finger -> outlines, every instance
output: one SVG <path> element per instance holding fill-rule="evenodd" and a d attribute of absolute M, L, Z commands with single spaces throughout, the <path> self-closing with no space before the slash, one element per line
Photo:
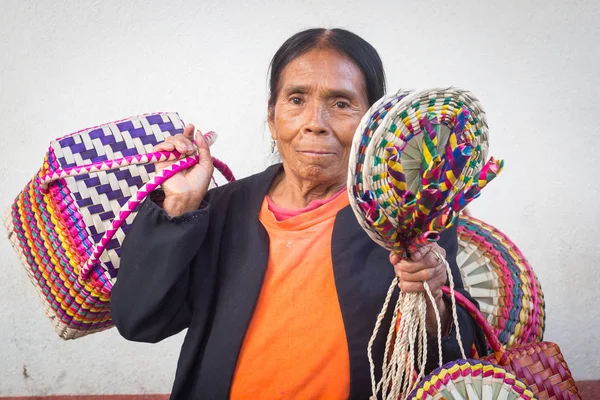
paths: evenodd
<path fill-rule="evenodd" d="M 402 270 L 397 270 L 397 275 L 401 280 L 413 282 L 423 281 L 432 282 L 440 282 L 440 286 L 444 284 L 446 280 L 446 269 L 440 264 L 433 267 L 423 269 L 417 272 L 409 272 Z"/>
<path fill-rule="evenodd" d="M 440 259 L 441 255 L 438 256 L 437 254 L 432 251 L 430 251 L 422 258 L 420 262 L 424 263 L 427 266 L 431 268 L 436 266 L 441 263 Z"/>
<path fill-rule="evenodd" d="M 447 254 L 445 249 L 438 244 L 436 243 L 432 250 L 434 253 L 438 253 L 440 255 L 445 259 Z"/>
<path fill-rule="evenodd" d="M 186 155 L 190 155 L 194 153 L 195 151 L 193 144 L 193 142 L 187 137 L 183 135 L 177 135 L 173 137 L 172 141 L 174 142 L 176 150 L 181 153 Z"/>
<path fill-rule="evenodd" d="M 429 254 L 431 253 L 435 254 L 436 253 L 440 254 L 444 259 L 446 255 L 445 249 L 440 246 L 436 243 L 431 243 L 420 248 L 410 256 L 413 261 L 420 261 Z"/>
<path fill-rule="evenodd" d="M 191 141 L 195 140 L 194 139 L 194 136 L 195 128 L 193 124 L 189 124 L 185 126 L 184 130 L 183 135 Z"/>
<path fill-rule="evenodd" d="M 433 279 L 435 275 L 439 273 L 435 268 L 430 268 L 428 269 L 424 269 L 420 271 L 414 273 L 403 271 L 399 271 L 398 277 L 401 281 L 406 282 L 421 282 L 428 281 Z"/>
<path fill-rule="evenodd" d="M 392 265 L 395 265 L 399 263 L 402 259 L 402 257 L 398 254 L 394 252 L 390 252 L 389 258 Z"/>
<path fill-rule="evenodd" d="M 408 282 L 400 281 L 399 286 L 400 290 L 405 293 L 414 293 L 423 292 L 425 291 L 423 282 Z"/>
<path fill-rule="evenodd" d="M 416 261 L 402 260 L 401 262 L 395 265 L 395 269 L 397 273 L 403 272 L 412 273 L 416 273 L 422 270 L 432 268 L 422 261 Z"/>
<path fill-rule="evenodd" d="M 168 141 L 164 141 L 154 146 L 153 151 L 173 151 L 175 150 L 175 146 L 172 142 Z"/>
<path fill-rule="evenodd" d="M 202 134 L 198 129 L 196 135 L 195 142 L 198 150 L 199 160 L 199 164 L 207 168 L 213 168 L 212 159 L 208 143 Z"/>
<path fill-rule="evenodd" d="M 434 244 L 432 243 L 421 247 L 411 254 L 411 259 L 414 261 L 419 261 L 428 253 L 433 249 Z"/>

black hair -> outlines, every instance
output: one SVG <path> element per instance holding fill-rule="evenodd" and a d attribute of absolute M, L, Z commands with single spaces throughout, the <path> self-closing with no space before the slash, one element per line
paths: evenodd
<path fill-rule="evenodd" d="M 374 47 L 359 36 L 349 31 L 338 28 L 333 29 L 315 28 L 297 33 L 285 41 L 275 54 L 270 63 L 270 71 L 269 88 L 270 92 L 269 103 L 270 110 L 274 107 L 280 87 L 281 74 L 286 66 L 295 59 L 309 51 L 318 48 L 329 48 L 349 58 L 359 67 L 364 77 L 368 104 L 370 106 L 385 94 L 386 86 L 386 79 L 382 61 Z"/>

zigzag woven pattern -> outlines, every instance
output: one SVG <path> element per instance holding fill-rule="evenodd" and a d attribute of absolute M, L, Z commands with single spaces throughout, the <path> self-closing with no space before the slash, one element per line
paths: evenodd
<path fill-rule="evenodd" d="M 508 400 L 519 399 L 537 399 L 533 392 L 513 374 L 501 368 L 480 360 L 461 359 L 447 364 L 435 370 L 422 381 L 419 386 L 409 395 L 407 399 L 420 400 L 449 399 L 504 399 Z"/>
<path fill-rule="evenodd" d="M 504 234 L 492 226 L 472 217 L 462 215 L 458 222 L 459 249 L 457 260 L 465 287 L 478 302 L 481 310 L 493 328 L 501 343 L 510 348 L 520 344 L 536 342 L 542 340 L 545 326 L 545 303 L 541 286 L 534 271 L 517 246 Z"/>
<path fill-rule="evenodd" d="M 65 339 L 71 339 L 112 327 L 109 304 L 112 286 L 117 276 L 120 258 L 120 247 L 137 213 L 135 206 L 166 178 L 182 168 L 187 168 L 198 161 L 197 157 L 185 158 L 162 172 L 160 177 L 156 176 L 154 163 L 168 159 L 173 160 L 182 157 L 177 152 L 152 152 L 153 147 L 167 137 L 183 132 L 184 124 L 176 113 L 157 113 L 139 116 L 86 129 L 52 141 L 41 168 L 16 198 L 5 219 L 5 223 L 12 243 L 45 304 L 47 316 L 52 320 L 58 334 Z M 215 167 L 223 172 L 228 180 L 234 180 L 233 175 L 224 163 L 215 159 Z M 210 145 L 217 137 L 211 133 L 205 136 Z"/>

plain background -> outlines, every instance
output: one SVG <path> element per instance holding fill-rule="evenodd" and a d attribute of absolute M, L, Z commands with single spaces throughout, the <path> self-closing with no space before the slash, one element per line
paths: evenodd
<path fill-rule="evenodd" d="M 288 36 L 308 27 L 343 27 L 357 32 L 377 48 L 386 66 L 390 91 L 404 87 L 417 89 L 453 85 L 469 89 L 478 96 L 489 114 L 491 154 L 506 160 L 506 170 L 473 205 L 474 214 L 504 231 L 518 244 L 539 275 L 547 301 L 546 339 L 559 343 L 577 379 L 600 379 L 600 324 L 598 279 L 600 262 L 597 167 L 600 72 L 600 7 L 596 0 L 576 1 L 353 1 L 122 1 L 0 1 L 0 205 L 4 210 L 39 166 L 50 139 L 82 128 L 146 112 L 176 111 L 203 130 L 213 129 L 221 135 L 212 153 L 227 162 L 240 178 L 261 170 L 270 162 L 270 138 L 266 130 L 267 70 L 271 56 Z M 134 344 L 121 339 L 115 330 L 68 342 L 57 338 L 35 293 L 7 240 L 0 240 L 0 395 L 170 392 L 182 335 L 156 345 Z"/>

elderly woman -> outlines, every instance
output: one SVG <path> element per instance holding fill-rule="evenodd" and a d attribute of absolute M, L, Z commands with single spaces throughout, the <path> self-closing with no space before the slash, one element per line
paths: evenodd
<path fill-rule="evenodd" d="M 463 287 L 456 263 L 457 238 L 455 229 L 443 233 L 439 244 L 428 245 L 406 262 L 375 244 L 360 227 L 349 205 L 345 186 L 352 136 L 369 106 L 385 94 L 385 79 L 382 63 L 374 47 L 353 33 L 339 29 L 312 29 L 294 35 L 281 46 L 271 62 L 268 125 L 282 162 L 258 174 L 209 191 L 208 187 L 213 168 L 208 147 L 201 134 L 191 124 L 180 134 L 157 146 L 156 150 L 176 150 L 190 155 L 198 150 L 201 162 L 195 167 L 170 179 L 153 199 L 144 203 L 123 245 L 119 278 L 112 293 L 113 320 L 120 333 L 131 341 L 158 342 L 187 328 L 172 394 L 173 399 L 367 399 L 371 393 L 370 376 L 366 348 L 390 282 L 397 273 L 403 292 L 423 291 L 423 281 L 429 284 L 444 323 L 443 356 L 446 362 L 460 357 L 448 304 L 440 289 L 447 281 L 446 270 L 433 251 L 444 255 L 452 268 L 458 288 Z M 484 350 L 480 333 L 465 310 L 458 310 L 464 348 Z M 428 330 L 431 340 L 428 363 L 431 369 L 437 363 L 437 326 L 433 310 L 427 310 Z M 375 360 L 382 360 L 385 337 L 383 333 L 375 345 Z"/>

